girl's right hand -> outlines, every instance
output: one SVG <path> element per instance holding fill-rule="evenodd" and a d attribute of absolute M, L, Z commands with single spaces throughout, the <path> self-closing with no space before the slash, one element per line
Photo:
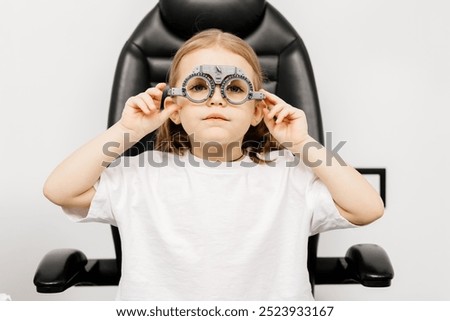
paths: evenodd
<path fill-rule="evenodd" d="M 165 83 L 160 83 L 153 87 L 148 89 L 144 92 L 130 98 L 126 101 L 122 116 L 119 122 L 125 129 L 131 132 L 139 139 L 160 127 L 169 117 L 174 112 L 181 108 L 175 104 L 171 104 L 160 112 L 160 108 L 163 91 L 166 85 Z"/>

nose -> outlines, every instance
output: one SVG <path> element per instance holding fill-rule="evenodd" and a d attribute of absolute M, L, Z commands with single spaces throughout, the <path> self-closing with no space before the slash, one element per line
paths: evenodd
<path fill-rule="evenodd" d="M 210 106 L 225 106 L 226 104 L 226 100 L 222 97 L 219 85 L 214 88 L 214 91 L 212 97 L 207 101 L 207 105 Z"/>

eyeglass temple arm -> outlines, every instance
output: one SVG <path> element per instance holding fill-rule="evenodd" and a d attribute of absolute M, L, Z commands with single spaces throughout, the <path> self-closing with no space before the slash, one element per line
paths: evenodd
<path fill-rule="evenodd" d="M 169 89 L 168 90 L 168 96 L 185 96 L 185 90 L 184 92 L 183 88 L 171 88 Z"/>
<path fill-rule="evenodd" d="M 264 93 L 260 92 L 251 92 L 249 96 L 249 99 L 260 100 L 264 100 L 265 98 L 265 97 Z"/>

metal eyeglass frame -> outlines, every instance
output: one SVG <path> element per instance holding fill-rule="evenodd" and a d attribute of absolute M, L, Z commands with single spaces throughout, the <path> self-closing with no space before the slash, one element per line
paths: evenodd
<path fill-rule="evenodd" d="M 231 104 L 238 105 L 242 104 L 249 100 L 261 100 L 265 99 L 265 95 L 261 92 L 254 91 L 252 83 L 245 75 L 242 70 L 234 66 L 220 65 L 201 65 L 194 68 L 193 72 L 183 81 L 181 88 L 170 88 L 168 91 L 168 95 L 172 97 L 177 96 L 185 97 L 194 103 L 203 103 L 212 97 L 214 93 L 216 85 L 220 85 L 220 90 L 221 96 Z M 194 99 L 188 95 L 186 87 L 187 83 L 194 77 L 199 77 L 205 79 L 207 84 L 209 84 L 209 94 L 203 99 L 198 100 Z M 229 99 L 226 93 L 225 85 L 234 79 L 244 80 L 248 86 L 248 95 L 240 101 L 234 101 Z"/>

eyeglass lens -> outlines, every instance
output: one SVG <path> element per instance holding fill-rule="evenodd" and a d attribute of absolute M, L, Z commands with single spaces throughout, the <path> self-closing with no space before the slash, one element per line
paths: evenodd
<path fill-rule="evenodd" d="M 221 94 L 231 103 L 236 104 L 240 104 L 246 101 L 250 90 L 249 85 L 245 79 L 232 77 L 222 84 L 221 89 Z M 203 102 L 207 100 L 213 94 L 212 92 L 211 83 L 205 77 L 199 76 L 195 76 L 188 80 L 185 85 L 186 90 L 186 94 L 191 101 L 198 102 Z"/>

